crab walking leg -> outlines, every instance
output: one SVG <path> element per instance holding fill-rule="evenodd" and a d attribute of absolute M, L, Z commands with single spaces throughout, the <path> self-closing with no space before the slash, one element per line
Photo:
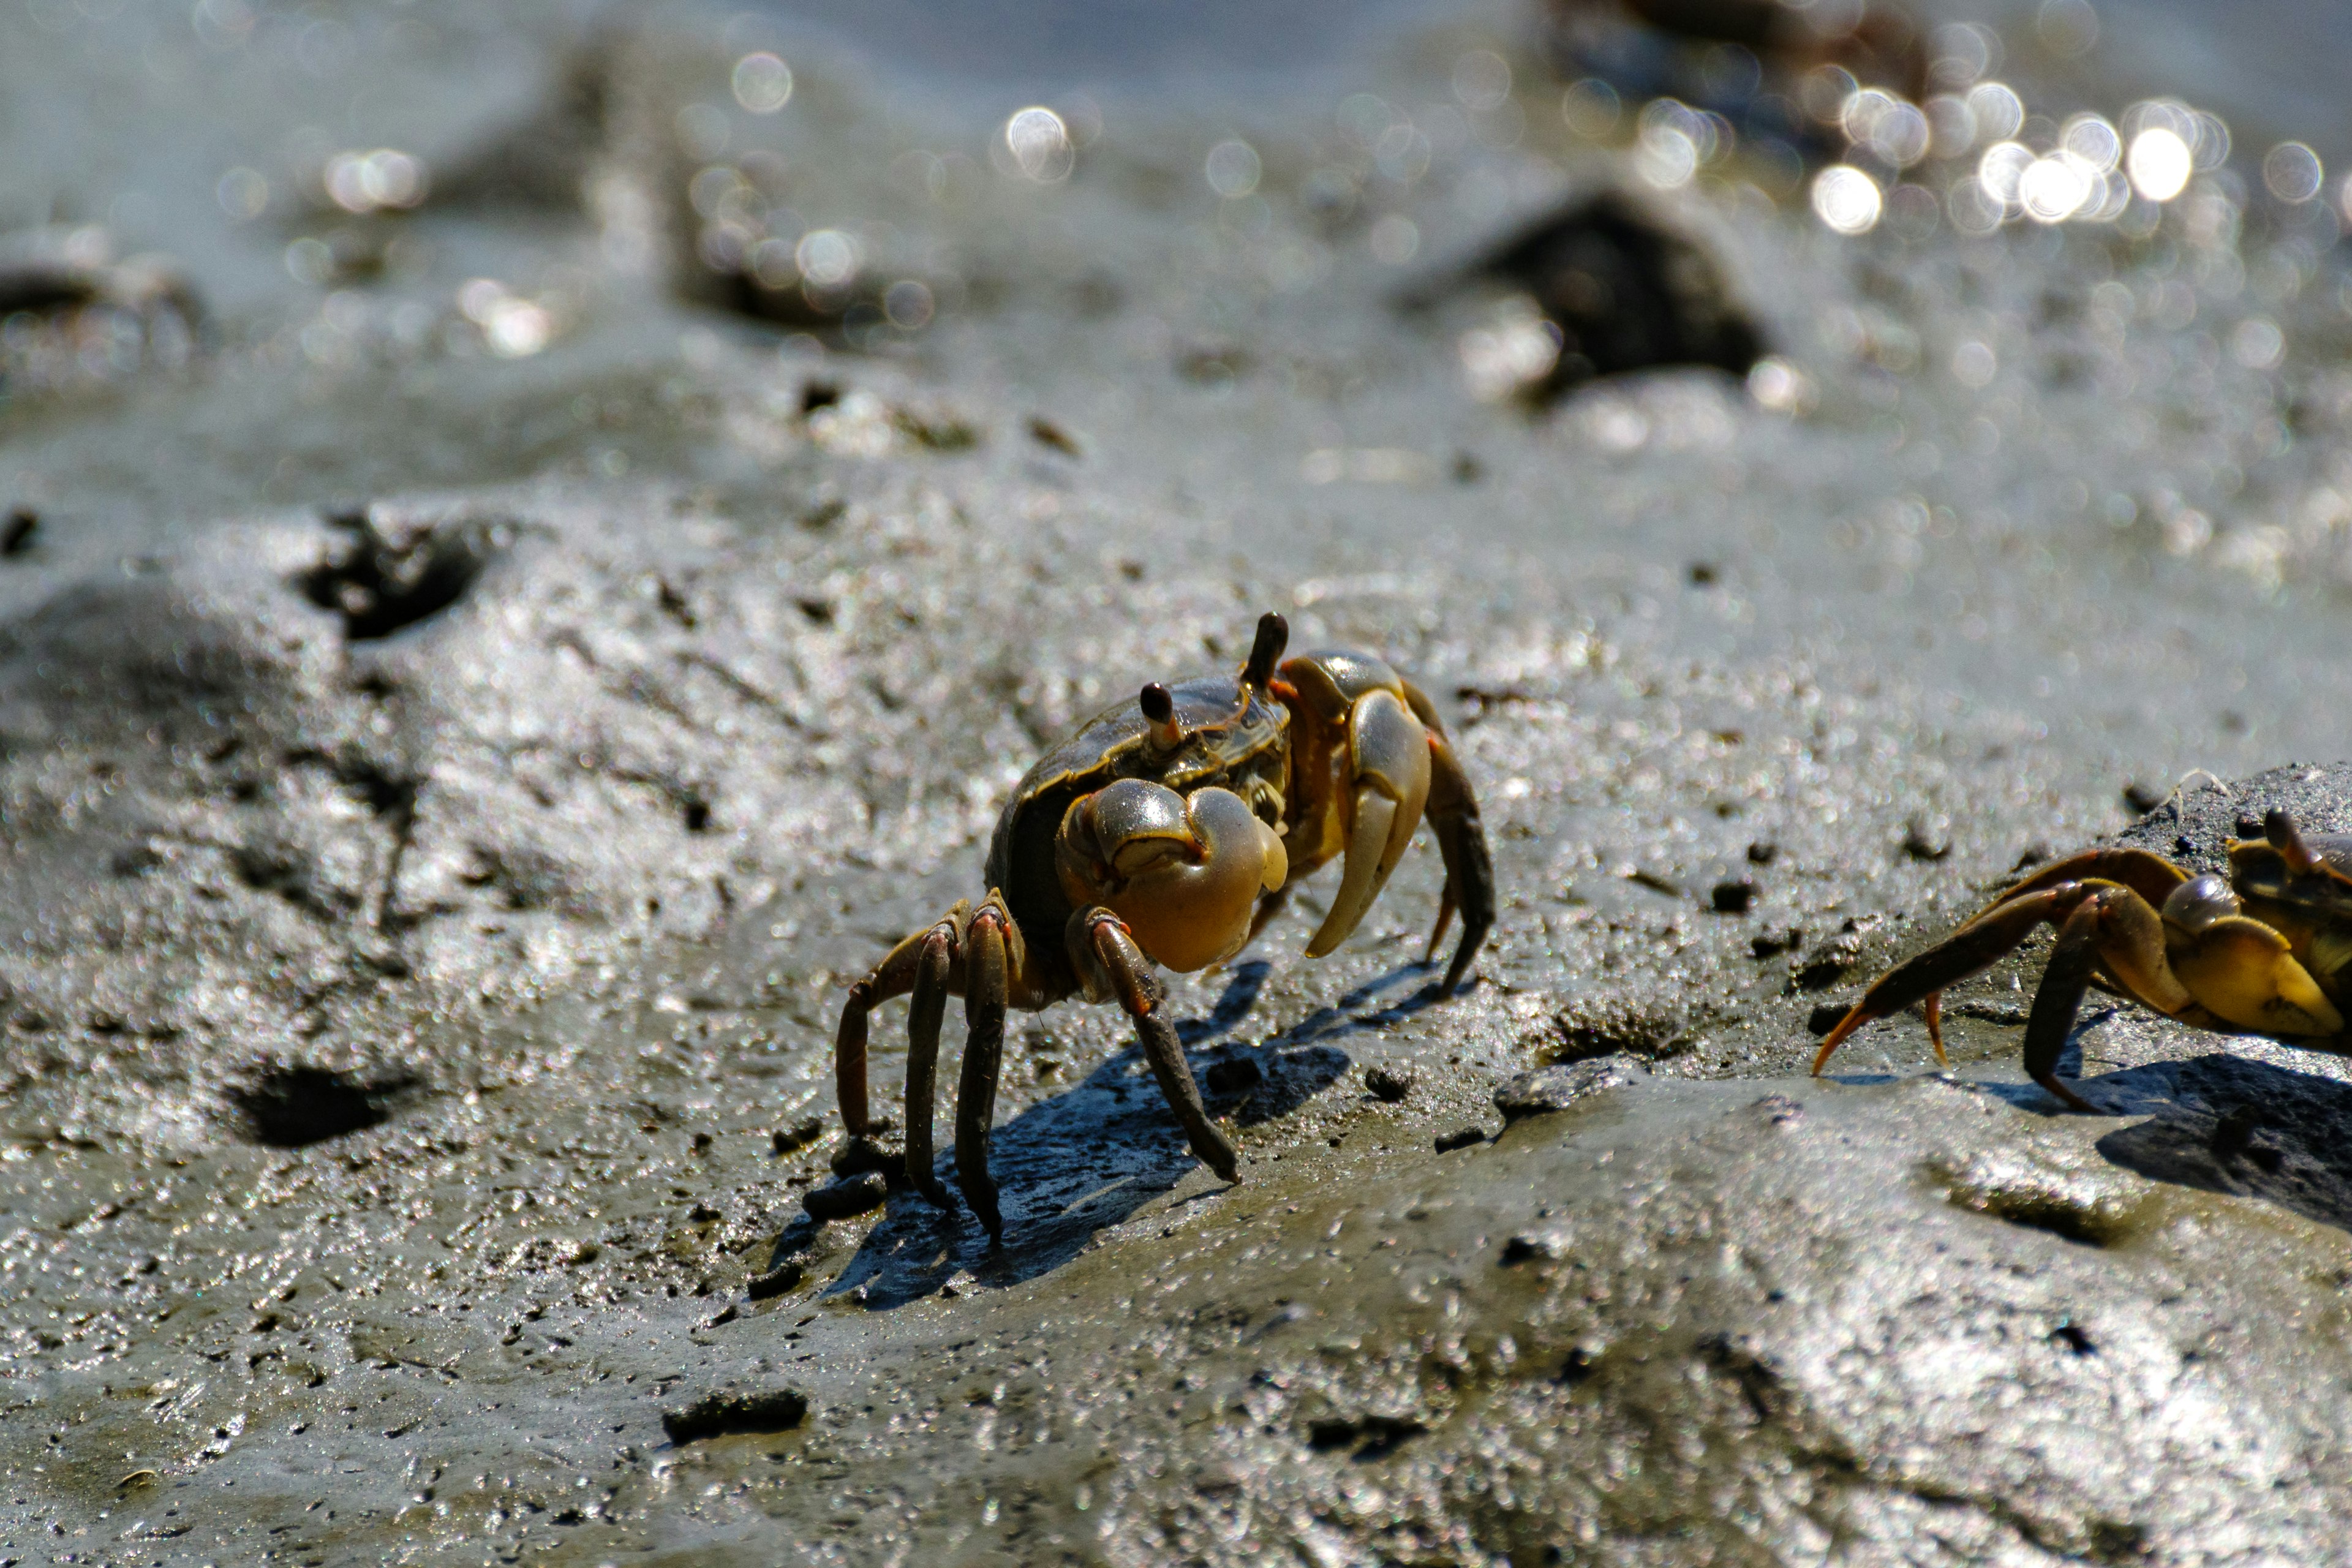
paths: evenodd
<path fill-rule="evenodd" d="M 1875 982 L 1823 1040 L 1811 1069 L 1817 1076 L 1844 1040 L 1865 1024 L 1893 1015 L 1990 966 L 2015 947 L 2043 920 L 2056 917 L 2063 894 L 2046 889 L 2010 899 L 1969 921 L 1944 942 L 1911 958 Z"/>
<path fill-rule="evenodd" d="M 2082 902 L 2064 920 L 2032 1003 L 2024 1039 L 2024 1063 L 2030 1078 L 2075 1111 L 2095 1112 L 2095 1108 L 2054 1075 L 2097 961 L 2101 918 L 2101 900 L 2095 898 Z"/>
<path fill-rule="evenodd" d="M 1111 910 L 1097 909 L 1084 914 L 1089 952 L 1118 1001 L 1135 1023 L 1140 1046 L 1164 1096 L 1183 1130 L 1192 1152 L 1223 1181 L 1238 1180 L 1238 1155 L 1230 1142 L 1209 1117 L 1181 1043 L 1163 1008 L 1164 992 L 1148 960 L 1123 922 Z"/>
<path fill-rule="evenodd" d="M 2010 898 L 1973 920 L 1944 942 L 1913 957 L 1875 983 L 1823 1040 L 1811 1068 L 1818 1075 L 1839 1046 L 1864 1024 L 1895 1014 L 1916 1002 L 1939 999 L 1941 991 L 1990 966 L 2016 946 L 2042 921 L 2062 924 L 2081 907 L 2097 906 L 2097 957 L 2117 983 L 2140 1001 L 2168 1016 L 2178 1016 L 2193 1001 L 2167 960 L 2165 931 L 2158 913 L 2136 889 L 2110 882 L 2068 882 Z M 1939 1062 L 1943 1062 L 1939 1006 L 1930 1020 Z"/>
<path fill-rule="evenodd" d="M 929 933 L 928 930 L 905 938 L 865 977 L 851 987 L 838 1023 L 835 1047 L 836 1098 L 845 1129 L 853 1136 L 864 1136 L 885 1130 L 871 1117 L 867 1079 L 868 1016 L 875 1005 L 908 993 L 915 985 L 921 953 Z M 949 918 L 960 916 L 961 905 Z"/>
<path fill-rule="evenodd" d="M 1376 689 L 1355 700 L 1347 718 L 1347 741 L 1352 796 L 1348 839 L 1342 860 L 1342 881 L 1324 920 L 1305 951 L 1309 958 L 1328 955 L 1354 931 L 1409 846 L 1431 789 L 1432 756 L 1426 731 L 1394 692 Z"/>
<path fill-rule="evenodd" d="M 2172 890 L 2189 879 L 2186 871 L 2149 851 L 2134 847 L 2108 847 L 2084 851 L 2051 864 L 2009 888 L 1995 903 L 2071 882 L 2113 882 L 2131 889 L 2153 908 L 2161 908 Z"/>
<path fill-rule="evenodd" d="M 1433 772 L 1425 811 L 1447 872 L 1439 918 L 1432 934 L 1425 961 L 1435 954 L 1453 911 L 1460 910 L 1464 931 L 1440 990 L 1449 995 L 1467 972 L 1496 917 L 1493 872 L 1476 800 L 1467 778 L 1441 732 L 1433 730 L 1429 741 Z"/>
<path fill-rule="evenodd" d="M 905 1166 L 914 1185 L 935 1204 L 945 1207 L 947 1196 L 934 1172 L 933 1123 L 937 1057 L 949 986 L 951 954 L 958 935 L 954 925 L 944 921 L 926 934 L 920 948 L 910 1005 L 906 1088 Z"/>
<path fill-rule="evenodd" d="M 2087 921 L 2082 986 L 2103 966 L 2109 977 L 2133 998 L 2167 1016 L 2179 1016 L 2197 1005 L 2168 955 L 2168 936 L 2163 920 L 2137 889 L 2110 882 L 2067 883 L 2007 900 L 1970 922 L 1945 942 L 1916 956 L 1877 982 L 1825 1040 L 1812 1068 L 1817 1075 L 1836 1046 L 1864 1023 L 1890 1015 L 1916 1001 L 1927 1002 L 1931 1037 L 1940 1034 L 1940 991 L 1994 963 L 2019 943 L 2042 920 L 2060 926 L 2063 933 Z M 2039 991 L 2026 1037 L 2029 1065 L 2035 1059 L 2033 1020 L 2042 1017 Z M 2069 1026 L 2083 993 L 2078 985 L 2063 1026 Z M 2053 954 L 2042 985 L 2046 991 L 2059 961 Z M 2063 1048 L 2063 1027 L 2053 1050 Z"/>
<path fill-rule="evenodd" d="M 989 1169 L 989 1142 L 999 1080 L 1010 984 L 1006 937 L 1009 918 L 992 899 L 973 915 L 966 933 L 966 1015 L 968 1034 L 961 1064 L 956 1114 L 955 1163 L 965 1197 L 996 1245 L 1002 1243 L 1003 1225 L 997 1189 Z"/>

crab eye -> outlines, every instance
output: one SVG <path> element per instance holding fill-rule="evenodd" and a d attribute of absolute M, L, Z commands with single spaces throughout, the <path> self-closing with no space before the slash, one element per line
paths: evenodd
<path fill-rule="evenodd" d="M 2161 913 L 2166 923 L 2190 932 L 2201 931 L 2220 921 L 2239 914 L 2242 901 L 2226 879 L 2210 872 L 2180 884 L 2167 897 Z"/>

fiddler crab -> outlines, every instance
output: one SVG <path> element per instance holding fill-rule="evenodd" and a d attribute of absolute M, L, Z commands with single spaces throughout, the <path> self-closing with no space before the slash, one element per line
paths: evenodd
<path fill-rule="evenodd" d="M 1812 1066 L 1817 1076 L 1840 1045 L 1862 1026 L 1921 1002 L 1937 1060 L 1945 1062 L 1938 1000 L 1943 990 L 1990 966 L 2046 921 L 2059 931 L 2029 1013 L 2022 1052 L 2032 1079 L 2075 1110 L 2096 1110 L 2054 1074 L 2086 988 L 2095 982 L 2179 1022 L 2218 1032 L 2264 1036 L 2292 1046 L 2339 1054 L 2352 1052 L 2343 1006 L 2352 996 L 2352 836 L 2305 836 L 2286 811 L 2272 810 L 2261 838 L 2230 843 L 2231 876 L 2193 875 L 2147 850 L 2120 847 L 2092 849 L 2066 858 L 2021 881 L 1948 938 L 1878 979 L 1824 1039 Z"/>
<path fill-rule="evenodd" d="M 841 1118 L 855 1139 L 887 1130 L 871 1111 L 867 1089 L 868 1016 L 882 1001 L 910 994 L 904 1163 L 914 1186 L 943 1208 L 949 1200 L 932 1168 L 934 1078 L 946 998 L 964 997 L 967 1032 L 956 1106 L 954 1159 L 963 1194 L 995 1241 L 1003 1223 L 987 1155 L 1008 1007 L 1039 1011 L 1070 996 L 1118 1004 L 1133 1020 L 1142 1051 L 1197 1157 L 1228 1183 L 1238 1178 L 1237 1152 L 1208 1114 L 1164 1003 L 1156 968 L 1196 972 L 1235 955 L 1262 930 L 1299 879 L 1339 857 L 1341 882 L 1306 952 L 1328 955 L 1357 928 L 1426 817 L 1447 872 L 1431 956 L 1458 910 L 1464 928 L 1439 994 L 1450 994 L 1467 971 L 1495 918 L 1494 882 L 1475 795 L 1428 698 L 1376 656 L 1330 649 L 1283 660 L 1288 632 L 1282 616 L 1265 614 L 1239 672 L 1142 688 L 1139 698 L 1105 710 L 1045 755 L 1020 781 L 993 829 L 980 905 L 961 901 L 932 925 L 905 939 L 850 990 L 840 1018 L 835 1059 Z"/>

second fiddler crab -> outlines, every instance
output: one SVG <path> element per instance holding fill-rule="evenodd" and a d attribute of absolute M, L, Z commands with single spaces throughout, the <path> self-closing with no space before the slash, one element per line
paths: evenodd
<path fill-rule="evenodd" d="M 1207 1112 L 1166 1007 L 1157 969 L 1195 972 L 1234 956 L 1262 929 L 1299 879 L 1336 857 L 1343 863 L 1339 886 L 1306 952 L 1327 955 L 1353 931 L 1427 818 L 1447 872 L 1431 955 L 1458 910 L 1464 928 L 1440 991 L 1449 994 L 1466 973 L 1495 918 L 1494 882 L 1475 795 L 1428 698 L 1374 655 L 1329 649 L 1283 659 L 1289 632 L 1281 615 L 1266 613 L 1238 673 L 1150 686 L 1083 725 L 1022 778 L 997 822 L 985 867 L 987 893 L 976 908 L 961 900 L 932 925 L 906 938 L 849 991 L 836 1040 L 837 1095 L 846 1131 L 860 1140 L 884 1130 L 868 1104 L 868 1015 L 882 1001 L 910 994 L 904 1163 L 909 1180 L 937 1205 L 948 1200 L 933 1171 L 932 1115 L 938 1049 L 946 998 L 962 995 L 968 1031 L 956 1105 L 954 1158 L 961 1188 L 993 1240 L 1003 1227 L 987 1154 L 1008 1008 L 1041 1010 L 1070 996 L 1121 1005 L 1194 1153 L 1223 1180 L 1237 1179 L 1238 1154 Z"/>
<path fill-rule="evenodd" d="M 1937 1060 L 1945 1060 L 1938 1008 L 1942 991 L 1992 965 L 2046 921 L 2059 931 L 2028 1016 L 2023 1047 L 2025 1065 L 2034 1081 L 2077 1111 L 2096 1109 L 2054 1075 L 2085 991 L 2095 983 L 2180 1022 L 2221 1033 L 2254 1035 L 2333 1054 L 2352 1053 L 2344 1008 L 2352 1002 L 2352 836 L 2305 835 L 2284 810 L 2271 810 L 2260 838 L 2230 843 L 2231 875 L 2192 874 L 2149 851 L 2131 847 L 2097 847 L 2065 858 L 2021 881 L 1953 934 L 1881 977 L 1824 1038 L 1812 1068 L 1816 1074 L 1856 1028 L 1921 1002 Z"/>

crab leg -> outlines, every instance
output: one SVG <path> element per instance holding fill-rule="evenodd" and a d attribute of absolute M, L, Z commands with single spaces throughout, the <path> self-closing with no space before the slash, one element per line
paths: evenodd
<path fill-rule="evenodd" d="M 2059 918 L 2060 893 L 2047 889 L 2011 897 L 1975 918 L 1942 942 L 1914 956 L 1875 982 L 1823 1040 L 1811 1067 L 1816 1076 L 1846 1038 L 1869 1022 L 1894 1015 L 1992 965 L 2018 945 L 2045 919 Z M 1935 1042 L 1939 1065 L 1947 1062 L 1939 1037 Z"/>
<path fill-rule="evenodd" d="M 1427 731 L 1432 767 L 1425 815 L 1438 844 L 1447 874 L 1438 916 L 1423 962 L 1433 959 L 1454 912 L 1461 910 L 1464 931 L 1440 991 L 1450 994 L 1465 975 L 1493 923 L 1496 912 L 1493 873 L 1476 800 L 1466 773 L 1450 746 L 1433 704 L 1412 682 L 1403 682 L 1408 703 Z"/>
<path fill-rule="evenodd" d="M 2167 962 L 2165 931 L 2156 911 L 2137 889 L 2108 881 L 2067 882 L 2012 896 L 1969 921 L 1946 941 L 1913 957 L 1877 981 L 1822 1042 L 1811 1070 L 1818 1074 L 1839 1046 L 1859 1027 L 1924 1000 L 1937 1004 L 1943 990 L 1984 970 L 2015 948 L 2043 921 L 2061 925 L 2083 908 L 2094 909 L 2097 959 L 2127 992 L 2168 1016 L 2184 1011 L 2193 1001 Z M 1948 1062 L 1940 1039 L 1939 1009 L 1930 1014 L 1931 1036 L 1939 1063 Z"/>
<path fill-rule="evenodd" d="M 950 986 L 951 954 L 957 941 L 959 921 L 950 920 L 937 924 L 923 937 L 912 994 L 908 1024 L 909 1045 L 906 1074 L 906 1107 L 905 1166 L 913 1184 L 936 1205 L 946 1206 L 946 1194 L 934 1172 L 933 1123 L 936 1069 L 940 1031 Z"/>
<path fill-rule="evenodd" d="M 2174 889 L 2189 879 L 2186 871 L 2149 851 L 2134 847 L 2110 847 L 2086 850 L 2050 864 L 2008 889 L 1995 903 L 2069 882 L 2109 881 L 2132 889 L 2153 908 L 2161 908 Z"/>
<path fill-rule="evenodd" d="M 2095 1112 L 2095 1108 L 2056 1078 L 2055 1071 L 2096 963 L 2104 895 L 2084 900 L 2065 917 L 2032 1005 L 2023 1044 L 2024 1065 L 2032 1080 L 2076 1111 Z M 2145 902 L 2132 898 L 2146 911 Z"/>
<path fill-rule="evenodd" d="M 961 1065 L 956 1114 L 955 1163 L 965 1197 L 989 1233 L 992 1244 L 1002 1245 L 1003 1224 L 997 1189 L 989 1169 L 989 1142 L 1000 1073 L 1010 982 L 1007 952 L 1008 916 L 992 897 L 973 915 L 966 933 L 966 1016 L 968 1033 Z"/>
<path fill-rule="evenodd" d="M 875 1006 L 913 990 L 922 952 L 929 932 L 926 931 L 905 938 L 865 977 L 852 986 L 839 1019 L 835 1047 L 836 1097 L 845 1126 L 851 1136 L 865 1136 L 886 1130 L 887 1122 L 877 1122 L 871 1117 L 867 1079 L 868 1016 Z"/>
<path fill-rule="evenodd" d="M 1117 914 L 1098 907 L 1076 917 L 1085 929 L 1086 953 L 1099 969 L 1108 987 L 1134 1022 L 1141 1048 L 1195 1155 L 1228 1184 L 1238 1180 L 1238 1155 L 1228 1139 L 1209 1117 L 1181 1045 L 1161 1005 L 1165 994 L 1150 963 Z"/>

